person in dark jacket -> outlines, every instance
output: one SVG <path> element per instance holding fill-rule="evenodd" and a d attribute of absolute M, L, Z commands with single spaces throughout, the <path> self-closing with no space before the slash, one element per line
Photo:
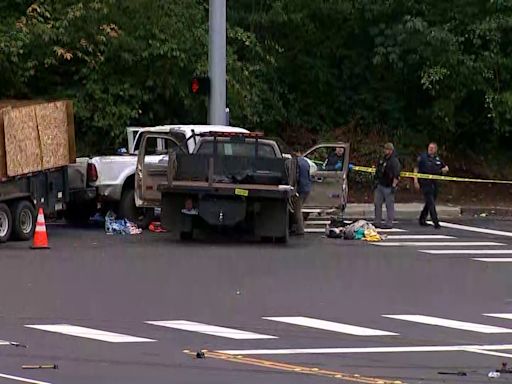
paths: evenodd
<path fill-rule="evenodd" d="M 422 226 L 427 226 L 426 220 L 429 213 L 436 230 L 441 228 L 437 214 L 435 203 L 438 193 L 438 185 L 436 180 L 424 179 L 419 180 L 415 177 L 414 182 L 416 189 L 421 189 L 424 199 L 425 204 L 419 218 L 419 224 Z M 438 147 L 436 143 L 431 142 L 428 147 L 427 152 L 421 154 L 418 158 L 418 163 L 414 170 L 417 174 L 417 172 L 425 174 L 438 175 L 446 174 L 449 170 L 448 166 L 441 160 L 437 153 Z"/>
<path fill-rule="evenodd" d="M 380 160 L 376 167 L 375 180 L 374 202 L 375 208 L 375 225 L 380 227 L 382 220 L 382 204 L 385 203 L 387 214 L 385 228 L 392 228 L 394 218 L 395 214 L 394 209 L 395 195 L 396 189 L 399 179 L 401 169 L 401 165 L 395 153 L 394 147 L 392 143 L 386 143 L 384 146 L 384 155 Z"/>
<path fill-rule="evenodd" d="M 326 171 L 341 171 L 343 167 L 344 155 L 344 151 L 345 151 L 343 147 L 337 147 L 334 151 L 329 154 L 326 161 L 324 166 Z"/>

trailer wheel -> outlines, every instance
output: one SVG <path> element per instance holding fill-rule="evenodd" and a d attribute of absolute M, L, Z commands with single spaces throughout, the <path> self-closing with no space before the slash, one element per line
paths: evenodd
<path fill-rule="evenodd" d="M 31 239 L 33 235 L 35 229 L 36 221 L 36 213 L 35 209 L 31 203 L 25 200 L 20 200 L 15 202 L 12 206 L 12 214 L 13 220 L 12 237 L 16 240 L 25 241 Z"/>
<path fill-rule="evenodd" d="M 134 223 L 141 229 L 147 229 L 152 220 L 154 219 L 155 215 L 154 209 L 150 208 L 140 208 L 135 205 L 135 190 L 131 188 L 124 191 L 122 195 L 121 200 L 119 204 L 119 215 L 121 218 L 125 218 Z"/>
<path fill-rule="evenodd" d="M 8 241 L 10 237 L 12 230 L 12 216 L 10 211 L 7 205 L 3 203 L 0 203 L 0 243 L 4 243 Z"/>

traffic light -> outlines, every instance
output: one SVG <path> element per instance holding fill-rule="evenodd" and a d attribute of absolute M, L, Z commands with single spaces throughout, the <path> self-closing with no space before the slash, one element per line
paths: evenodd
<path fill-rule="evenodd" d="M 210 81 L 209 77 L 194 77 L 191 82 L 191 89 L 192 93 L 199 95 L 207 95 L 209 94 L 210 86 Z"/>

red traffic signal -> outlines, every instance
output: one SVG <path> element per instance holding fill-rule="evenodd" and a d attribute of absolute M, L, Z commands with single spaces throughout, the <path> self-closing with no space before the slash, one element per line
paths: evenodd
<path fill-rule="evenodd" d="M 200 95 L 207 95 L 209 92 L 210 86 L 210 82 L 209 77 L 196 77 L 192 79 L 191 84 L 191 89 L 192 93 Z"/>

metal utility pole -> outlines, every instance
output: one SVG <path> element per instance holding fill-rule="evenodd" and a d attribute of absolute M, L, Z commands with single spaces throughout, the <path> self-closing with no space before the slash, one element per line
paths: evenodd
<path fill-rule="evenodd" d="M 227 125 L 226 112 L 226 0 L 209 0 L 209 69 L 210 87 L 208 113 L 208 123 L 214 125 Z"/>

